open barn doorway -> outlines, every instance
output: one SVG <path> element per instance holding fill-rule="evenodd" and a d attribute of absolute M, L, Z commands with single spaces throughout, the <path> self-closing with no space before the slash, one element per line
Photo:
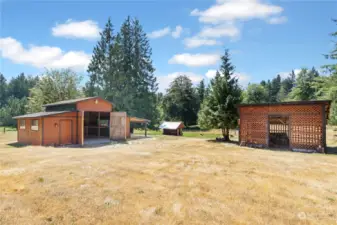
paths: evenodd
<path fill-rule="evenodd" d="M 289 116 L 279 115 L 269 115 L 268 121 L 269 127 L 268 131 L 269 133 L 269 147 L 276 148 L 288 149 L 290 148 L 290 144 L 289 121 Z"/>
<path fill-rule="evenodd" d="M 85 144 L 92 144 L 109 142 L 110 140 L 109 130 L 110 116 L 110 112 L 84 112 L 84 140 Z"/>

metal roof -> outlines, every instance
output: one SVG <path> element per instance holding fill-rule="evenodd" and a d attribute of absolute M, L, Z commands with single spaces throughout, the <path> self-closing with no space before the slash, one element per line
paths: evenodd
<path fill-rule="evenodd" d="M 88 100 L 90 99 L 99 98 L 97 97 L 87 97 L 83 98 L 73 99 L 61 101 L 53 103 L 43 105 L 44 107 L 53 106 L 60 105 L 71 104 L 76 103 L 82 101 Z"/>
<path fill-rule="evenodd" d="M 320 104 L 330 104 L 331 102 L 331 100 L 312 100 L 308 101 L 296 101 L 282 102 L 270 103 L 266 103 L 248 104 L 238 104 L 237 107 L 254 106 L 267 106 L 284 105 L 303 105 Z"/>
<path fill-rule="evenodd" d="M 130 117 L 130 122 L 137 123 L 147 123 L 152 122 L 150 120 L 142 118 L 134 117 Z"/>
<path fill-rule="evenodd" d="M 42 112 L 27 114 L 13 117 L 14 119 L 31 118 L 45 117 L 48 116 L 59 114 L 70 112 L 72 111 L 55 111 L 53 112 Z"/>
<path fill-rule="evenodd" d="M 276 106 L 281 105 L 279 106 L 286 105 L 325 105 L 325 109 L 326 119 L 329 119 L 330 107 L 332 101 L 330 100 L 310 100 L 308 101 L 292 101 L 286 102 L 268 103 L 250 104 L 238 104 L 237 107 L 250 107 L 269 106 Z"/>
<path fill-rule="evenodd" d="M 184 128 L 184 124 L 181 122 L 164 122 L 158 127 L 161 129 L 172 129 L 174 130 L 180 128 Z"/>

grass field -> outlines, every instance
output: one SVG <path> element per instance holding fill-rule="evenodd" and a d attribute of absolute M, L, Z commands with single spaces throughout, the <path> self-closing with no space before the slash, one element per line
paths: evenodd
<path fill-rule="evenodd" d="M 92 148 L 79 148 L 27 147 L 15 148 L 5 143 L 16 141 L 16 132 L 9 132 L 4 135 L 0 133 L 0 224 L 156 224 L 337 224 L 337 155 L 311 154 L 251 149 L 229 144 L 220 144 L 201 138 L 193 138 L 162 136 L 157 135 L 153 138 L 136 140 L 129 143 Z M 331 137 L 330 145 L 335 140 Z"/>
<path fill-rule="evenodd" d="M 209 139 L 214 139 L 217 137 L 221 137 L 222 135 L 220 129 L 213 129 L 215 130 L 204 131 L 186 130 L 183 131 L 183 136 L 186 137 L 198 138 Z M 162 131 L 158 130 L 149 130 L 147 131 L 148 135 L 162 135 Z M 230 132 L 231 138 L 233 141 L 237 141 L 238 139 L 237 134 L 238 136 L 238 131 L 233 130 L 233 131 Z M 140 134 L 140 135 L 144 134 L 144 130 L 142 129 L 135 129 L 134 132 L 134 134 Z"/>

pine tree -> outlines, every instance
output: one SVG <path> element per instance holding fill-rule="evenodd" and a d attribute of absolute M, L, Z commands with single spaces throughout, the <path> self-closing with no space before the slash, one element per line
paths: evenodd
<path fill-rule="evenodd" d="M 152 55 L 152 50 L 149 44 L 146 34 L 143 29 L 138 19 L 134 19 L 131 24 L 132 32 L 133 52 L 132 59 L 132 68 L 131 68 L 133 79 L 131 85 L 134 91 L 134 111 L 136 116 L 138 116 L 150 119 L 151 121 L 157 118 L 159 114 L 157 110 L 156 103 L 156 92 L 158 89 L 157 85 L 156 78 L 153 74 L 155 70 L 153 66 L 151 57 Z"/>
<path fill-rule="evenodd" d="M 197 90 L 200 103 L 200 105 L 203 101 L 205 96 L 205 92 L 206 90 L 204 80 L 201 80 L 198 86 L 197 85 Z"/>
<path fill-rule="evenodd" d="M 273 79 L 272 78 L 270 93 L 270 102 L 275 103 L 273 102 L 278 102 L 280 101 L 278 97 L 279 92 L 281 88 L 281 77 L 282 76 L 278 75 Z"/>
<path fill-rule="evenodd" d="M 319 76 L 318 72 L 313 68 L 310 70 L 303 68 L 299 73 L 296 80 L 296 86 L 294 87 L 289 95 L 290 99 L 295 100 L 311 100 L 316 99 L 316 90 L 314 86 L 315 81 Z"/>
<path fill-rule="evenodd" d="M 325 70 L 327 76 L 322 76 L 315 79 L 316 96 L 320 99 L 328 99 L 332 100 L 331 110 L 330 111 L 329 124 L 336 125 L 337 125 L 337 63 L 334 61 L 337 60 L 337 43 L 335 40 L 334 45 L 334 46 L 330 53 L 326 55 L 326 58 L 336 63 L 328 64 L 321 67 Z M 337 38 L 337 31 L 336 31 L 331 34 L 332 38 Z M 336 24 L 337 26 L 337 20 L 333 20 Z"/>
<path fill-rule="evenodd" d="M 0 107 L 1 107 L 5 104 L 7 96 L 7 83 L 5 77 L 0 72 Z"/>
<path fill-rule="evenodd" d="M 200 127 L 207 128 L 220 128 L 222 131 L 224 141 L 229 141 L 229 129 L 237 127 L 237 123 L 238 115 L 236 105 L 241 102 L 241 90 L 238 83 L 238 79 L 233 76 L 234 72 L 234 67 L 230 60 L 230 55 L 228 50 L 225 50 L 225 54 L 221 57 L 222 63 L 219 70 L 216 74 L 215 78 L 211 80 L 211 87 L 209 96 L 206 98 L 198 115 L 198 123 Z"/>
<path fill-rule="evenodd" d="M 92 58 L 87 71 L 89 74 L 89 81 L 86 83 L 85 92 L 87 96 L 102 96 L 106 90 L 110 86 L 106 82 L 114 68 L 111 67 L 111 50 L 113 47 L 115 37 L 113 33 L 113 26 L 111 22 L 110 17 L 105 26 L 104 30 L 100 33 L 101 39 L 94 48 Z"/>
<path fill-rule="evenodd" d="M 292 71 L 287 78 L 283 79 L 281 83 L 281 87 L 278 95 L 278 99 L 281 101 L 285 101 L 288 97 L 289 93 L 291 92 L 295 85 L 295 79 L 296 79 L 294 71 Z"/>

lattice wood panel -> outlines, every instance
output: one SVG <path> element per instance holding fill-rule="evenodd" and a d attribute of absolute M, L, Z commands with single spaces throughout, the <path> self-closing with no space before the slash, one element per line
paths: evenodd
<path fill-rule="evenodd" d="M 322 105 L 278 105 L 276 106 L 246 106 L 240 108 L 240 145 L 247 145 L 268 146 L 268 115 L 284 115 L 289 116 L 289 137 L 290 147 L 294 149 L 312 149 L 322 153 L 324 144 Z"/>

